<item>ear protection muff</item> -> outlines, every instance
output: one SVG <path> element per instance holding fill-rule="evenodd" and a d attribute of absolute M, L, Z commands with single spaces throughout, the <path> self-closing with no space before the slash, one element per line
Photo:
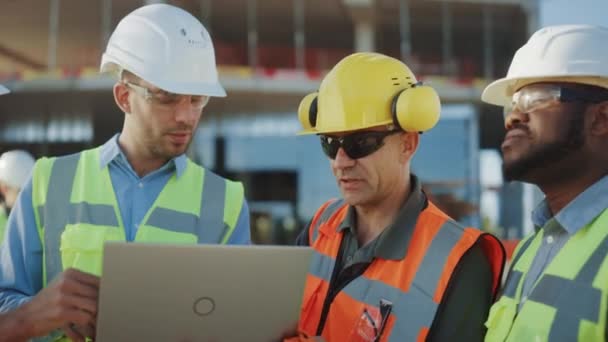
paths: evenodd
<path fill-rule="evenodd" d="M 424 132 L 429 130 L 435 126 L 439 119 L 440 115 L 441 105 L 439 97 L 435 90 L 431 87 L 418 82 L 411 87 L 403 90 L 395 95 L 392 102 L 391 108 L 394 124 L 407 132 Z"/>
<path fill-rule="evenodd" d="M 298 118 L 302 126 L 305 130 L 309 130 L 313 129 L 316 125 L 317 117 L 317 109 L 318 93 L 317 92 L 306 95 L 302 100 L 298 108 Z"/>

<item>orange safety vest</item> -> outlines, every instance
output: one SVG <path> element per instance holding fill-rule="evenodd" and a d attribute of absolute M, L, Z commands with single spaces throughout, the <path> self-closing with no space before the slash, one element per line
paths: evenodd
<path fill-rule="evenodd" d="M 419 214 L 406 255 L 402 260 L 385 260 L 376 258 L 361 275 L 346 285 L 336 296 L 331 304 L 321 335 L 327 341 L 376 341 L 376 336 L 381 336 L 380 341 L 421 341 L 425 340 L 452 274 L 463 255 L 479 240 L 491 264 L 493 276 L 493 293 L 495 297 L 499 286 L 505 258 L 503 249 L 497 238 L 476 229 L 461 227 L 429 201 L 427 207 Z M 341 201 L 330 201 L 323 205 L 315 215 L 308 230 L 310 245 L 314 251 L 306 282 L 299 326 L 299 332 L 310 337 L 316 335 L 343 235 L 338 229 L 347 214 L 348 206 Z M 380 317 L 381 301 L 391 305 L 390 314 Z"/>

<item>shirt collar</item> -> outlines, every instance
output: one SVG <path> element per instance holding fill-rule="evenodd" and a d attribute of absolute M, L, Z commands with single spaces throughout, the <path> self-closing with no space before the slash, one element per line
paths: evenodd
<path fill-rule="evenodd" d="M 394 222 L 383 230 L 383 232 L 377 237 L 375 241 L 369 242 L 375 244 L 373 253 L 375 257 L 392 260 L 400 260 L 405 257 L 410 240 L 420 213 L 428 205 L 426 197 L 421 188 L 421 183 L 415 175 L 411 175 L 411 191 L 407 199 L 402 206 Z M 338 231 L 348 230 L 349 233 L 356 237 L 356 212 L 354 206 L 349 206 L 348 211 L 345 218 L 339 226 Z"/>
<path fill-rule="evenodd" d="M 569 235 L 574 235 L 582 228 L 586 226 L 604 210 L 608 207 L 608 175 L 603 177 L 580 194 L 554 216 L 557 222 L 567 231 Z M 532 212 L 532 220 L 535 225 L 537 230 L 545 226 L 552 216 L 547 202 L 545 198 Z"/>
<path fill-rule="evenodd" d="M 128 161 L 128 160 L 122 151 L 118 143 L 119 134 L 116 134 L 101 146 L 99 162 L 100 169 L 106 167 L 114 160 L 119 160 L 127 165 L 131 166 Z M 185 154 L 181 154 L 167 162 L 165 165 L 170 165 L 175 167 L 176 175 L 177 178 L 181 177 L 185 170 L 187 166 L 187 158 Z"/>

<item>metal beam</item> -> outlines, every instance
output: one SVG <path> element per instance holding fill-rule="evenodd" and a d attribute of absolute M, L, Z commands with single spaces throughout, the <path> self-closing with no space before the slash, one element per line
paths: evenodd
<path fill-rule="evenodd" d="M 101 5 L 101 51 L 104 51 L 112 32 L 112 0 L 102 0 Z"/>
<path fill-rule="evenodd" d="M 411 55 L 411 32 L 410 27 L 411 19 L 410 21 L 409 0 L 400 0 L 399 5 L 399 15 L 400 43 L 400 47 L 401 57 L 402 61 L 407 61 Z"/>
<path fill-rule="evenodd" d="M 452 19 L 450 7 L 448 1 L 443 1 L 441 5 L 441 14 L 442 36 L 442 59 L 443 69 L 444 75 L 452 75 L 453 71 L 452 64 L 453 51 L 452 50 Z"/>
<path fill-rule="evenodd" d="M 305 13 L 304 0 L 293 0 L 294 32 L 295 61 L 296 69 L 305 69 L 306 56 L 305 55 Z"/>
<path fill-rule="evenodd" d="M 494 70 L 494 57 L 493 36 L 492 13 L 492 8 L 488 5 L 483 5 L 482 11 L 483 39 L 482 45 L 483 49 L 484 75 L 484 78 L 489 79 L 493 78 Z"/>
<path fill-rule="evenodd" d="M 200 0 L 201 15 L 200 17 L 202 22 L 209 33 L 211 33 L 212 8 L 212 1 L 210 0 Z"/>
<path fill-rule="evenodd" d="M 47 66 L 49 70 L 54 70 L 57 66 L 57 46 L 59 31 L 60 0 L 50 0 L 49 23 L 48 49 L 47 60 Z"/>
<path fill-rule="evenodd" d="M 257 18 L 257 0 L 247 0 L 247 20 L 248 34 L 247 38 L 248 46 L 248 61 L 250 67 L 255 68 L 258 66 L 258 57 L 257 53 L 258 47 L 258 41 Z"/>
<path fill-rule="evenodd" d="M 13 61 L 26 66 L 37 71 L 42 71 L 47 68 L 47 65 L 34 60 L 33 58 L 29 57 L 18 51 L 12 49 L 1 44 L 0 45 L 0 55 L 12 60 Z"/>

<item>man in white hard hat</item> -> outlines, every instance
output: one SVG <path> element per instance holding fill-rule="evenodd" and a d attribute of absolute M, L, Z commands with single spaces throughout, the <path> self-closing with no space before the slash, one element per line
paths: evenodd
<path fill-rule="evenodd" d="M 536 228 L 534 233 L 522 240 L 514 254 L 511 270 L 501 297 L 493 306 L 486 324 L 488 330 L 485 341 L 605 341 L 607 332 L 608 294 L 608 46 L 608 28 L 584 25 L 548 26 L 538 31 L 515 54 L 506 77 L 491 84 L 483 91 L 482 99 L 486 102 L 505 107 L 505 127 L 507 131 L 502 147 L 503 157 L 503 170 L 506 180 L 517 180 L 537 185 L 545 193 L 545 198 L 531 214 Z"/>
<path fill-rule="evenodd" d="M 0 244 L 3 241 L 8 215 L 15 203 L 18 195 L 31 173 L 35 160 L 28 152 L 21 150 L 13 150 L 3 153 L 0 157 L 0 192 L 4 199 L 4 205 L 0 207 Z"/>
<path fill-rule="evenodd" d="M 25 186 L 20 199 L 11 213 L 5 241 L 0 257 L 0 311 L 6 311 L 34 298 L 42 297 L 47 301 L 36 312 L 40 321 L 61 320 L 74 309 L 85 316 L 89 326 L 67 324 L 60 333 L 77 340 L 93 335 L 104 241 L 194 244 L 198 243 L 245 244 L 250 242 L 249 217 L 242 184 L 224 179 L 193 163 L 185 155 L 202 113 L 210 97 L 222 97 L 226 94 L 219 82 L 212 42 L 208 32 L 198 20 L 186 11 L 166 4 L 155 4 L 139 8 L 121 20 L 110 38 L 101 62 L 101 71 L 115 74 L 118 79 L 113 88 L 115 103 L 125 113 L 122 131 L 98 148 L 59 158 L 43 158 L 36 163 L 31 181 Z"/>

